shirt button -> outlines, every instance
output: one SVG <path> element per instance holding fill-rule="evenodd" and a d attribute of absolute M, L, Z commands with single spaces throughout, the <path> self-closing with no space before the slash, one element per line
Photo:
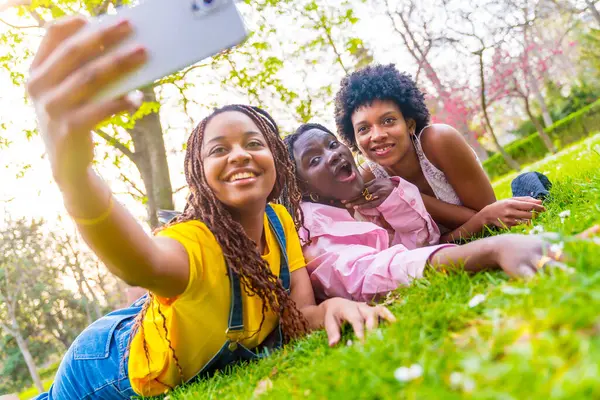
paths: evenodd
<path fill-rule="evenodd" d="M 416 205 L 416 200 L 414 199 L 410 201 L 410 206 L 413 207 Z"/>
<path fill-rule="evenodd" d="M 238 347 L 238 343 L 236 342 L 230 342 L 228 346 L 228 349 L 232 352 L 234 352 Z"/>

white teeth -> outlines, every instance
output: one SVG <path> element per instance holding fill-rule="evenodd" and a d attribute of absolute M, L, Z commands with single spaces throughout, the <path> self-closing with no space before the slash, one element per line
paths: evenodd
<path fill-rule="evenodd" d="M 383 147 L 375 149 L 373 150 L 376 152 L 382 152 L 386 151 L 392 147 L 391 145 Z"/>
<path fill-rule="evenodd" d="M 229 182 L 233 182 L 239 180 L 256 177 L 256 175 L 252 172 L 239 172 L 241 173 L 237 173 L 230 177 Z"/>

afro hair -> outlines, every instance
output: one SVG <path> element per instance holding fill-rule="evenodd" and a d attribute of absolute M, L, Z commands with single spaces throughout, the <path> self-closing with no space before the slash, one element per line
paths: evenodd
<path fill-rule="evenodd" d="M 408 74 L 399 72 L 393 63 L 388 65 L 377 65 L 369 66 L 351 73 L 342 79 L 340 88 L 335 98 L 335 119 L 338 132 L 344 142 L 354 151 L 358 151 L 355 135 L 351 119 L 354 112 L 362 106 L 369 105 L 376 100 L 384 100 L 393 101 L 400 109 L 405 120 L 413 119 L 416 123 L 416 131 L 419 132 L 429 124 L 430 114 L 425 102 L 424 94 L 418 88 L 413 80 Z"/>

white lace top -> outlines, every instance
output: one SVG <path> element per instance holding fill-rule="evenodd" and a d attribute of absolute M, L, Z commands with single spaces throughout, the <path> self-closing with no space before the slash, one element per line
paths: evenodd
<path fill-rule="evenodd" d="M 453 187 L 449 183 L 444 173 L 441 171 L 430 162 L 423 151 L 421 143 L 421 133 L 430 126 L 426 126 L 419 134 L 414 136 L 412 141 L 414 146 L 425 178 L 432 189 L 437 199 L 455 205 L 463 205 Z M 368 166 L 376 178 L 388 178 L 390 175 L 386 172 L 384 168 L 377 164 L 370 161 L 366 161 Z"/>

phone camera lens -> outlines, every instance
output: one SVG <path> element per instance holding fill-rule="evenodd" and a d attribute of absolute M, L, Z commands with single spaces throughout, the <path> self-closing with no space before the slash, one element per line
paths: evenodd
<path fill-rule="evenodd" d="M 203 1 L 205 5 L 209 5 L 213 3 L 214 0 L 203 0 Z"/>

